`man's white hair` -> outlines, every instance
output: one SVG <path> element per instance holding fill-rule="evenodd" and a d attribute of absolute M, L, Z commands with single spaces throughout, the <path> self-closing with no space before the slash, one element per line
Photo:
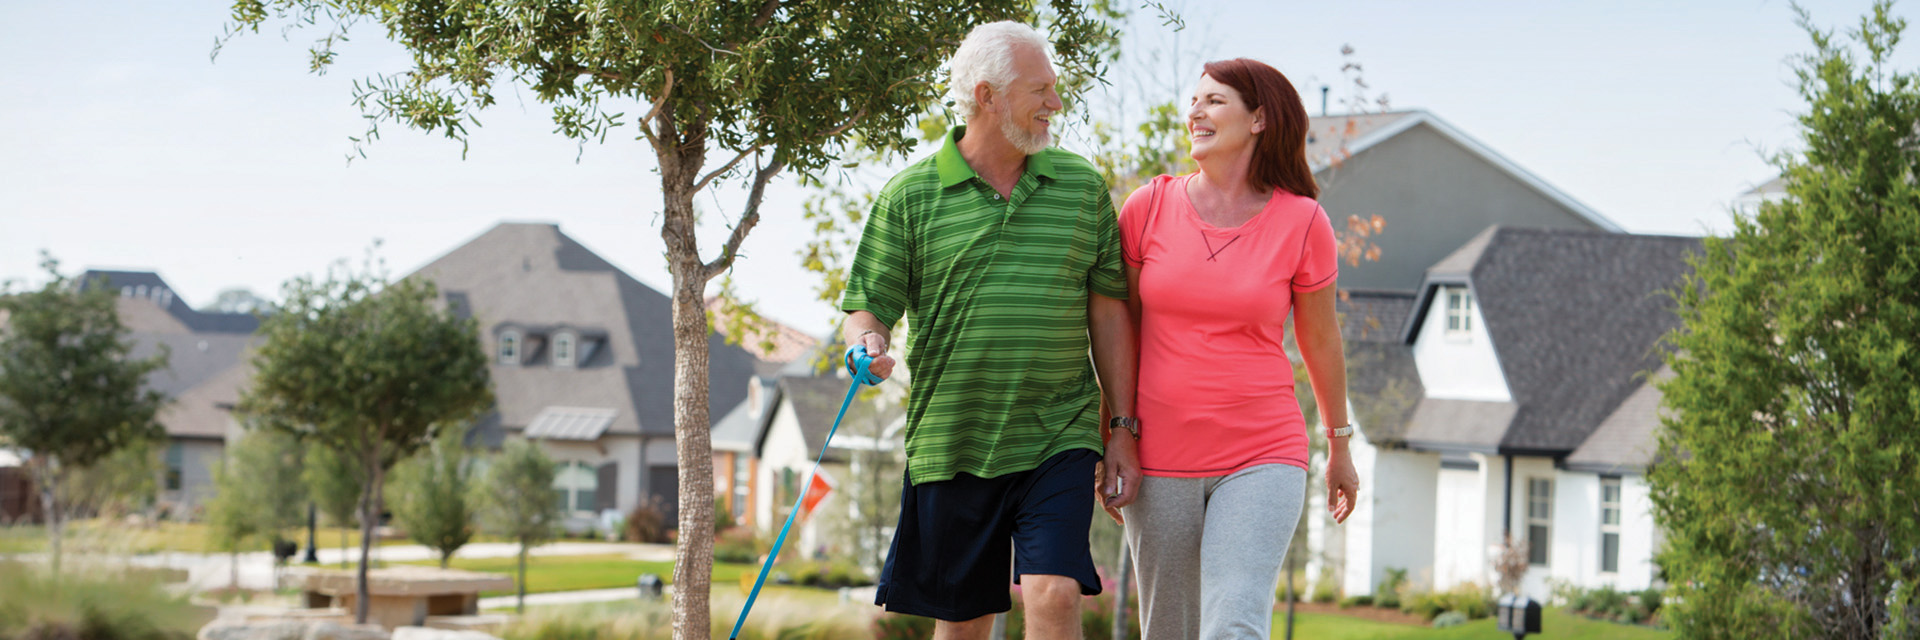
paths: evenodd
<path fill-rule="evenodd" d="M 978 83 L 985 82 L 997 92 L 1004 91 L 1016 78 L 1013 66 L 1014 53 L 1019 47 L 1028 46 L 1036 48 L 1051 59 L 1051 45 L 1044 35 L 1028 25 L 1012 21 L 1002 21 L 980 25 L 972 30 L 955 52 L 950 62 L 948 95 L 960 113 L 969 117 L 977 114 L 979 107 L 973 95 Z"/>

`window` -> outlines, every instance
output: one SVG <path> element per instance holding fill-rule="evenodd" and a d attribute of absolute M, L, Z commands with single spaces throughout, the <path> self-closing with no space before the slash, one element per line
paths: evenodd
<path fill-rule="evenodd" d="M 750 497 L 749 486 L 751 482 L 751 470 L 749 461 L 737 459 L 734 470 L 734 495 L 731 504 L 735 521 L 739 522 L 744 518 L 748 501 Z"/>
<path fill-rule="evenodd" d="M 184 453 L 182 446 L 176 442 L 169 445 L 165 455 L 165 490 L 172 491 L 179 491 L 183 485 Z"/>
<path fill-rule="evenodd" d="M 569 367 L 574 365 L 575 337 L 570 333 L 559 333 L 554 338 L 554 345 L 553 356 L 555 366 Z"/>
<path fill-rule="evenodd" d="M 1447 298 L 1446 329 L 1446 337 L 1463 340 L 1470 338 L 1472 329 L 1471 325 L 1472 319 L 1473 299 L 1469 290 L 1464 287 L 1447 287 L 1445 290 Z"/>
<path fill-rule="evenodd" d="M 1601 571 L 1605 573 L 1614 573 L 1618 571 L 1619 542 L 1621 515 L 1621 480 L 1617 478 L 1601 478 L 1600 514 L 1601 544 Z"/>
<path fill-rule="evenodd" d="M 499 340 L 499 361 L 503 364 L 518 364 L 520 351 L 520 333 L 511 331 L 502 334 Z"/>
<path fill-rule="evenodd" d="M 1551 539 L 1552 483 L 1551 479 L 1533 478 L 1528 481 L 1527 526 L 1527 537 L 1529 548 L 1529 565 L 1547 566 Z"/>
<path fill-rule="evenodd" d="M 594 468 L 582 461 L 559 462 L 554 485 L 555 497 L 564 512 L 593 512 L 596 508 L 598 478 Z"/>

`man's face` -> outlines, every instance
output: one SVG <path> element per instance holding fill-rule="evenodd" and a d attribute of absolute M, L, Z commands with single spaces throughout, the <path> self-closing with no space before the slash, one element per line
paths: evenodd
<path fill-rule="evenodd" d="M 1056 90 L 1057 76 L 1044 52 L 1034 47 L 1017 47 L 1014 52 L 1013 66 L 1016 76 L 1003 92 L 995 96 L 995 114 L 1000 121 L 1001 132 L 1012 145 L 1029 155 L 1043 151 L 1050 143 L 1050 118 L 1064 107 Z"/>

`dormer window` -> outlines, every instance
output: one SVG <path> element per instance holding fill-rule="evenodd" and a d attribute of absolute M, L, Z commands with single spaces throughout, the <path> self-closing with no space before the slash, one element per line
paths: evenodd
<path fill-rule="evenodd" d="M 501 334 L 499 341 L 499 363 L 504 364 L 520 364 L 521 344 L 521 335 L 515 331 L 509 331 Z"/>
<path fill-rule="evenodd" d="M 1446 335 L 1448 339 L 1465 341 L 1471 339 L 1473 310 L 1473 297 L 1466 287 L 1448 287 L 1444 289 L 1447 298 L 1446 319 Z"/>
<path fill-rule="evenodd" d="M 553 362 L 555 367 L 571 367 L 575 365 L 575 336 L 571 333 L 562 332 L 553 337 Z"/>

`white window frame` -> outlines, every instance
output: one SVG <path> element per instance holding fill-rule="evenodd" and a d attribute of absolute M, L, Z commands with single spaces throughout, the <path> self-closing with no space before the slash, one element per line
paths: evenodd
<path fill-rule="evenodd" d="M 524 341 L 520 332 L 516 331 L 506 331 L 501 333 L 498 340 L 497 359 L 499 363 L 517 365 L 521 363 L 521 355 L 524 350 Z"/>
<path fill-rule="evenodd" d="M 1529 477 L 1527 486 L 1526 521 L 1529 546 L 1529 566 L 1549 567 L 1551 559 L 1553 491 L 1553 479 L 1543 477 Z M 1532 534 L 1534 526 L 1543 529 L 1543 534 L 1537 541 Z M 1533 561 L 1536 556 L 1540 561 Z"/>
<path fill-rule="evenodd" d="M 165 467 L 162 482 L 163 489 L 167 491 L 179 491 L 184 489 L 184 482 L 185 452 L 182 444 L 178 442 L 171 442 L 164 455 L 164 463 Z"/>
<path fill-rule="evenodd" d="M 576 362 L 578 341 L 571 332 L 559 332 L 554 337 L 553 358 L 555 367 L 574 367 Z"/>
<path fill-rule="evenodd" d="M 1618 572 L 1622 511 L 1622 479 L 1617 477 L 1602 477 L 1600 482 L 1599 517 L 1600 528 L 1599 561 L 1599 571 L 1604 574 L 1613 574 Z M 1614 536 L 1614 566 L 1609 568 L 1606 562 L 1607 536 Z M 1608 499 L 1611 490 L 1611 500 Z"/>
<path fill-rule="evenodd" d="M 581 461 L 558 461 L 553 488 L 562 500 L 562 512 L 573 515 L 592 515 L 595 510 L 593 503 L 597 500 L 598 486 L 598 471 L 596 467 Z M 587 493 L 590 498 L 585 509 L 580 508 L 582 493 Z M 579 479 L 570 484 L 569 479 Z"/>
<path fill-rule="evenodd" d="M 1471 291 L 1466 287 L 1443 287 L 1446 308 L 1445 319 L 1445 335 L 1449 340 L 1460 341 L 1471 341 L 1474 300 Z"/>

